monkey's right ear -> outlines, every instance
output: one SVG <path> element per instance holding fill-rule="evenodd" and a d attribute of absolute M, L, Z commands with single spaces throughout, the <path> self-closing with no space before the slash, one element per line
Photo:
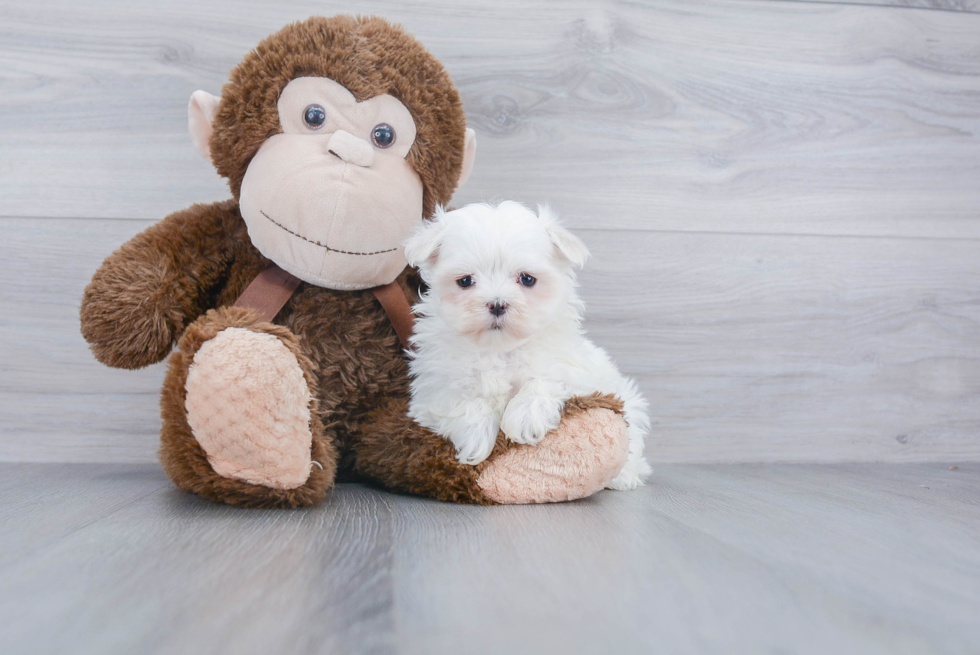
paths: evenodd
<path fill-rule="evenodd" d="M 435 261 L 444 234 L 448 225 L 447 214 L 443 207 L 437 205 L 433 219 L 421 223 L 413 234 L 405 243 L 405 256 L 407 261 L 411 266 L 425 270 Z"/>
<path fill-rule="evenodd" d="M 465 131 L 464 154 L 460 177 L 457 183 L 457 189 L 463 185 L 469 177 L 475 160 L 476 150 L 476 132 L 472 129 L 468 127 Z"/>
<path fill-rule="evenodd" d="M 219 97 L 202 90 L 197 90 L 192 94 L 188 107 L 188 125 L 191 138 L 196 150 L 206 159 L 211 162 L 209 142 L 213 129 L 212 124 L 220 101 Z"/>

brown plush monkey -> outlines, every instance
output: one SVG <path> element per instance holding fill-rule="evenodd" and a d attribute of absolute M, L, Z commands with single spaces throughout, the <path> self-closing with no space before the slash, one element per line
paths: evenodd
<path fill-rule="evenodd" d="M 188 114 L 193 143 L 229 182 L 234 199 L 173 213 L 123 245 L 103 263 L 85 292 L 81 310 L 81 330 L 99 361 L 118 368 L 139 368 L 161 360 L 173 349 L 161 399 L 163 422 L 160 456 L 167 473 L 179 487 L 217 501 L 256 507 L 297 507 L 319 502 L 336 480 L 371 480 L 393 490 L 471 504 L 546 502 L 583 497 L 601 489 L 626 462 L 627 438 L 619 401 L 610 397 L 576 398 L 567 404 L 562 424 L 535 447 L 512 445 L 500 437 L 492 457 L 475 468 L 457 463 L 451 444 L 407 419 L 407 368 L 399 339 L 373 288 L 399 288 L 413 301 L 420 282 L 406 265 L 400 242 L 437 204 L 446 203 L 472 167 L 476 139 L 466 125 L 458 92 L 440 63 L 409 35 L 381 19 L 339 16 L 296 23 L 267 38 L 234 69 L 219 99 L 199 90 L 192 97 Z M 239 296 L 273 261 L 298 288 L 267 317 Z"/>

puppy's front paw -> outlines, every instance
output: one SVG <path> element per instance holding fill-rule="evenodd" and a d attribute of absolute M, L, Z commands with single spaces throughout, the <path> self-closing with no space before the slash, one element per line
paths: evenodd
<path fill-rule="evenodd" d="M 561 419 L 561 414 L 564 404 L 562 400 L 545 396 L 525 396 L 517 395 L 507 406 L 501 420 L 501 428 L 508 439 L 516 443 L 532 445 L 536 445 L 546 434 L 557 427 Z"/>
<path fill-rule="evenodd" d="M 475 465 L 487 459 L 494 448 L 499 427 L 495 419 L 487 418 L 477 423 L 466 427 L 458 434 L 453 436 L 452 441 L 457 448 L 456 457 L 461 464 Z"/>

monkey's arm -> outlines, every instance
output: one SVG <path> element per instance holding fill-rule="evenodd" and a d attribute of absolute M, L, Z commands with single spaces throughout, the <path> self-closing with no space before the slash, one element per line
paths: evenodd
<path fill-rule="evenodd" d="M 242 238 L 234 233 L 244 228 L 234 200 L 208 205 L 195 205 L 170 215 L 132 238 L 104 261 L 85 290 L 81 306 L 81 331 L 98 360 L 109 366 L 131 369 L 140 368 L 164 359 L 188 324 L 209 308 L 217 286 L 226 280 L 236 242 Z"/>

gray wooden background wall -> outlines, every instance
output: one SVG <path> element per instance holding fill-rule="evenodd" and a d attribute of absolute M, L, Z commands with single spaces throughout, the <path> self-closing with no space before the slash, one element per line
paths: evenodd
<path fill-rule="evenodd" d="M 454 2 L 141 2 L 0 2 L 0 460 L 149 462 L 155 458 L 161 365 L 137 373 L 106 369 L 93 360 L 78 332 L 77 308 L 83 287 L 105 255 L 153 221 L 190 204 L 228 197 L 224 183 L 193 150 L 186 132 L 186 101 L 196 88 L 217 93 L 231 67 L 263 37 L 293 19 L 355 10 L 400 21 L 444 61 L 459 86 L 480 143 L 476 171 L 456 202 L 501 198 L 550 202 L 595 252 L 581 278 L 592 333 L 641 384 L 653 404 L 657 427 L 649 445 L 652 461 L 980 460 L 980 0 L 805 2 L 751 0 L 695 2 Z"/>

